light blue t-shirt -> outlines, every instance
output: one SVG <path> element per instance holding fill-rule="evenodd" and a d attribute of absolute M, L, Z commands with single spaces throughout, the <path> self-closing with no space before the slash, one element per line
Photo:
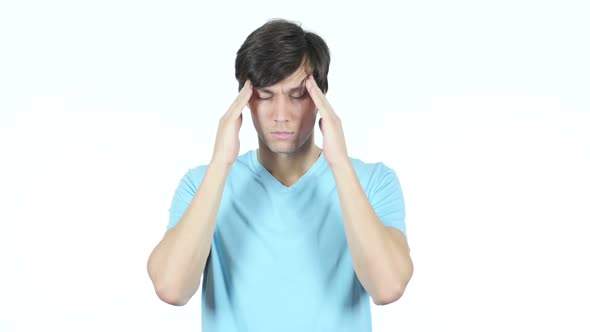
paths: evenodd
<path fill-rule="evenodd" d="M 294 185 L 286 187 L 270 174 L 258 160 L 256 149 L 238 156 L 227 178 L 220 206 L 210 255 L 204 269 L 202 289 L 202 332 L 254 332 L 371 331 L 370 297 L 357 279 L 347 243 L 337 190 L 333 174 L 322 153 L 318 159 Z M 365 163 L 357 159 L 350 158 L 358 178 L 371 204 L 384 225 L 394 227 L 406 234 L 404 199 L 396 173 L 382 163 Z M 208 165 L 188 169 L 177 187 L 169 211 L 169 230 L 176 225 L 198 189 Z"/>

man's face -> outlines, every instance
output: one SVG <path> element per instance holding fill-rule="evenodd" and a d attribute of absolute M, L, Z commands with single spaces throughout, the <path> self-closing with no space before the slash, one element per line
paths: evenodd
<path fill-rule="evenodd" d="M 298 151 L 305 142 L 312 138 L 317 112 L 315 105 L 305 86 L 305 81 L 308 75 L 302 66 L 294 73 L 282 81 L 271 86 L 255 88 L 248 105 L 251 111 L 253 123 L 260 139 L 273 153 L 292 153 Z M 287 135 L 276 134 L 278 132 L 287 132 Z"/>

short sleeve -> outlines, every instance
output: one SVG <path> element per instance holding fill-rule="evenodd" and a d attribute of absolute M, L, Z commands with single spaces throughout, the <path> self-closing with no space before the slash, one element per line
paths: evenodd
<path fill-rule="evenodd" d="M 386 226 L 393 227 L 399 230 L 406 236 L 405 215 L 405 207 L 403 194 L 399 180 L 395 171 L 389 168 L 382 163 L 377 163 L 377 167 L 373 176 L 375 181 L 371 195 L 369 200 L 380 220 Z"/>
<path fill-rule="evenodd" d="M 201 182 L 204 177 L 206 169 L 206 166 L 198 166 L 198 167 L 190 169 L 183 176 L 178 184 L 173 196 L 169 209 L 169 220 L 166 232 L 173 228 L 179 221 L 191 202 L 199 187 Z"/>

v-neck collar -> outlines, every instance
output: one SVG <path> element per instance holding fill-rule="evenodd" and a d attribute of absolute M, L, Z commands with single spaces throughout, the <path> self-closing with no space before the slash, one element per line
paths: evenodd
<path fill-rule="evenodd" d="M 313 174 L 318 172 L 326 166 L 323 149 L 318 158 L 312 165 L 297 181 L 297 182 L 290 186 L 286 186 L 277 179 L 262 165 L 258 159 L 258 149 L 250 150 L 250 157 L 251 165 L 255 172 L 257 174 L 264 178 L 272 187 L 278 191 L 283 192 L 292 192 L 297 191 L 298 188 L 302 187 L 305 183 L 309 181 Z"/>

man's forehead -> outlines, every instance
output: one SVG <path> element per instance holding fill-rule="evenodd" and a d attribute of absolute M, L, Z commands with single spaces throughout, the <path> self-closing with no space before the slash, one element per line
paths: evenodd
<path fill-rule="evenodd" d="M 308 76 L 308 75 L 304 73 L 296 76 L 296 78 L 288 78 L 283 81 L 279 82 L 272 86 L 258 88 L 256 89 L 262 92 L 273 93 L 277 92 L 290 93 L 300 90 L 300 89 L 304 88 L 305 82 Z"/>

